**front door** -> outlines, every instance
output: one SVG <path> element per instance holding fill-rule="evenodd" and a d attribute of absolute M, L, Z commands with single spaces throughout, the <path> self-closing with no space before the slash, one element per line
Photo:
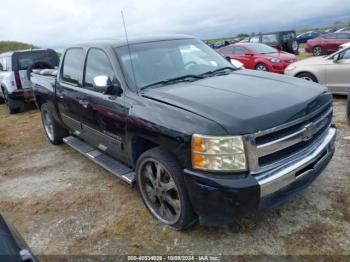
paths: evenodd
<path fill-rule="evenodd" d="M 337 61 L 331 61 L 326 67 L 326 84 L 330 89 L 333 93 L 344 94 L 348 94 L 350 91 L 350 47 L 342 52 L 339 53 L 339 56 Z"/>
<path fill-rule="evenodd" d="M 93 79 L 98 76 L 106 76 L 114 83 L 118 83 L 115 71 L 107 55 L 103 50 L 95 48 L 91 48 L 88 52 L 85 64 L 83 91 L 80 102 L 82 109 L 81 119 L 83 132 L 82 133 L 82 138 L 106 153 L 123 160 L 127 161 L 127 159 L 123 144 L 126 127 L 126 123 L 127 111 L 124 105 L 124 94 L 118 95 L 106 95 L 101 89 L 96 87 Z"/>
<path fill-rule="evenodd" d="M 83 69 L 84 53 L 83 49 L 79 48 L 71 48 L 66 51 L 61 69 L 61 74 L 58 81 L 56 90 L 57 94 L 57 98 L 59 110 L 61 113 L 62 120 L 76 135 L 80 135 L 81 131 L 80 115 L 82 112 L 82 108 L 79 102 L 80 97 L 82 88 L 82 73 Z"/>

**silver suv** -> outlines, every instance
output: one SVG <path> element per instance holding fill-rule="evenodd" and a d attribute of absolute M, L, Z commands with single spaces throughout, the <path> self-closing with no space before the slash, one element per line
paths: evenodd
<path fill-rule="evenodd" d="M 31 50 L 25 50 L 8 52 L 0 54 L 0 84 L 1 88 L 0 93 L 0 103 L 6 103 L 11 114 L 17 113 L 24 103 L 32 101 L 33 97 L 29 77 L 31 71 L 36 68 L 53 68 L 59 65 L 59 58 L 56 52 L 50 49 L 35 49 Z"/>

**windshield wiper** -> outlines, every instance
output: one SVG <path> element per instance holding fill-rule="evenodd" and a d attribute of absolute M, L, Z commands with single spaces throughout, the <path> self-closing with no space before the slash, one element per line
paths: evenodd
<path fill-rule="evenodd" d="M 164 80 L 147 85 L 140 88 L 140 90 L 143 90 L 147 88 L 159 85 L 165 85 L 177 82 L 182 82 L 191 81 L 188 79 L 196 80 L 205 78 L 199 75 L 185 75 L 183 76 L 177 77 Z"/>
<path fill-rule="evenodd" d="M 203 76 L 210 75 L 216 75 L 216 74 L 229 69 L 233 71 L 238 70 L 232 67 L 224 67 L 222 68 L 211 71 L 206 72 L 199 75 L 200 76 L 205 77 Z"/>

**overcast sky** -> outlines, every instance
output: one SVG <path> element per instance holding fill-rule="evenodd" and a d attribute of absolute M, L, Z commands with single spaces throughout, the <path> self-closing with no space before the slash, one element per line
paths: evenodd
<path fill-rule="evenodd" d="M 247 33 L 323 25 L 337 21 L 350 20 L 350 0 L 227 0 L 137 0 L 48 0 L 0 0 L 0 12 L 1 16 L 0 29 L 0 40 L 13 40 L 22 41 L 48 47 L 60 48 L 70 43 L 95 39 L 120 37 L 124 34 L 120 12 L 124 11 L 129 35 L 142 34 L 175 33 L 191 34 L 203 38 L 208 38 L 234 35 L 241 32 Z"/>

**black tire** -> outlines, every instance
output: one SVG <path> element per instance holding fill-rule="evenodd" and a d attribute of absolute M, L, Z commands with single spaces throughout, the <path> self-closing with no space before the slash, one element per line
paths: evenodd
<path fill-rule="evenodd" d="M 16 114 L 20 112 L 20 106 L 18 106 L 19 102 L 14 100 L 10 98 L 6 89 L 4 89 L 4 102 L 6 103 L 8 110 L 9 114 Z"/>
<path fill-rule="evenodd" d="M 177 230 L 183 230 L 195 224 L 198 220 L 191 205 L 184 179 L 182 169 L 173 155 L 159 147 L 156 147 L 144 152 L 137 161 L 136 168 L 136 174 L 137 188 L 146 207 L 154 218 L 163 223 Z M 175 200 L 178 208 L 181 210 L 177 213 L 173 206 L 175 205 L 168 204 L 174 200 Z M 163 171 L 159 171 L 159 178 L 157 181 L 157 172 L 159 166 Z M 165 218 L 166 208 L 171 217 Z M 168 202 L 169 195 L 172 199 L 172 201 Z M 161 213 L 162 206 L 163 204 L 163 216 Z M 170 183 L 176 186 L 169 187 Z M 163 186 L 168 189 L 162 189 Z M 148 176 L 151 175 L 152 179 Z"/>
<path fill-rule="evenodd" d="M 41 106 L 41 108 L 42 124 L 47 137 L 50 142 L 55 145 L 61 144 L 63 142 L 63 138 L 69 135 L 69 134 L 68 130 L 62 127 L 54 118 L 48 107 L 48 106 L 47 102 Z"/>
<path fill-rule="evenodd" d="M 268 68 L 266 64 L 262 63 L 259 63 L 255 66 L 255 70 L 261 71 L 265 71 L 268 72 Z"/>
<path fill-rule="evenodd" d="M 0 97 L 0 104 L 4 104 L 5 103 L 5 99 L 2 97 Z"/>
<path fill-rule="evenodd" d="M 299 73 L 301 74 L 296 75 L 296 77 L 301 78 L 308 81 L 312 81 L 317 83 L 318 82 L 316 77 L 313 74 L 305 72 L 303 73 Z"/>
<path fill-rule="evenodd" d="M 350 124 L 350 93 L 348 94 L 347 105 L 347 115 L 349 126 Z"/>
<path fill-rule="evenodd" d="M 315 48 L 314 46 L 312 50 L 313 56 L 319 56 L 323 55 L 323 51 L 322 47 L 318 46 L 315 46 Z"/>
<path fill-rule="evenodd" d="M 54 66 L 53 66 L 49 63 L 45 61 L 38 61 L 34 63 L 27 69 L 27 75 L 28 79 L 30 79 L 30 75 L 33 69 L 54 69 Z"/>

